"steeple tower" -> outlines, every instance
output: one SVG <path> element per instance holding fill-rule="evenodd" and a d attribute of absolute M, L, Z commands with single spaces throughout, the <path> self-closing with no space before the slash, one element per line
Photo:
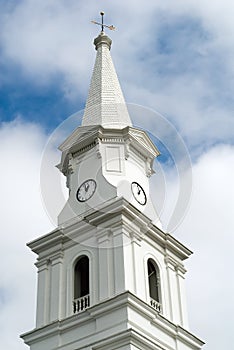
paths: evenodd
<path fill-rule="evenodd" d="M 82 121 L 82 126 L 77 128 L 59 147 L 62 152 L 61 163 L 57 166 L 67 178 L 67 185 L 69 189 L 69 198 L 58 218 L 59 225 L 64 224 L 73 218 L 82 217 L 87 210 L 100 207 L 104 202 L 114 200 L 121 197 L 126 199 L 144 213 L 161 228 L 161 223 L 149 194 L 149 177 L 154 173 L 153 166 L 154 159 L 159 155 L 159 151 L 144 131 L 132 127 L 131 121 L 110 53 L 111 40 L 102 30 L 94 42 L 97 54 L 87 100 Z M 89 200 L 79 200 L 77 190 L 83 182 L 85 189 L 95 187 L 95 195 L 90 196 Z M 92 178 L 92 182 L 86 184 L 87 178 Z M 146 201 L 142 204 L 138 196 Z"/>
<path fill-rule="evenodd" d="M 94 40 L 94 44 L 97 51 L 96 61 L 94 67 L 91 83 L 82 122 L 82 126 L 95 125 L 100 125 L 106 128 L 115 128 L 120 129 L 132 125 L 128 112 L 121 88 L 118 79 L 112 60 L 110 53 L 110 51 L 112 40 L 102 31 L 99 36 Z"/>
<path fill-rule="evenodd" d="M 109 52 L 111 40 L 102 32 L 95 40 L 97 55 L 91 84 L 82 124 L 63 143 L 60 147 L 62 154 L 58 168 L 66 177 L 70 197 L 58 217 L 58 228 L 28 244 L 32 251 L 37 254 L 38 282 L 36 328 L 21 336 L 32 350 L 159 350 L 200 350 L 204 343 L 188 331 L 184 282 L 185 274 L 184 261 L 193 253 L 172 236 L 161 229 L 159 218 L 150 197 L 149 177 L 153 174 L 153 160 L 160 154 L 147 133 L 132 126 L 111 58 Z"/>

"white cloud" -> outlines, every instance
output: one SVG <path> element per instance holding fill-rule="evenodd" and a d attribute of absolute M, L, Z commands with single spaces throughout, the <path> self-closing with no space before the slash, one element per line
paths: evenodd
<path fill-rule="evenodd" d="M 189 110 L 193 116 L 193 124 L 201 123 L 202 128 L 207 129 L 206 121 L 201 116 L 202 112 L 210 113 L 203 105 L 205 99 L 209 102 L 212 97 L 212 102 L 223 99 L 224 90 L 228 96 L 233 96 L 233 65 L 234 47 L 233 38 L 234 26 L 232 18 L 233 6 L 228 0 L 212 2 L 212 7 L 209 1 L 189 1 L 182 0 L 174 2 L 168 1 L 148 2 L 143 5 L 143 1 L 120 1 L 116 4 L 103 1 L 102 6 L 106 8 L 106 21 L 115 24 L 118 28 L 116 33 L 110 33 L 113 39 L 113 54 L 118 64 L 118 71 L 122 81 L 127 99 L 133 102 L 157 108 L 162 112 L 168 113 L 182 127 L 182 121 L 178 112 Z M 95 52 L 90 40 L 99 30 L 89 21 L 98 17 L 99 5 L 93 0 L 80 4 L 75 1 L 51 0 L 46 2 L 27 0 L 15 3 L 10 9 L 3 11 L 0 37 L 3 57 L 18 64 L 28 76 L 32 77 L 35 84 L 43 84 L 52 82 L 55 76 L 60 74 L 63 78 L 62 87 L 66 96 L 86 95 Z M 158 38 L 167 42 L 173 33 L 173 39 L 170 43 L 173 47 L 173 52 L 165 53 L 160 52 L 158 45 Z M 169 30 L 162 38 L 162 30 Z M 172 101 L 168 110 L 168 97 Z M 131 62 L 128 66 L 126 71 L 126 62 Z M 230 120 L 228 112 L 224 114 Z M 185 112 L 181 113 L 183 120 Z M 184 27 L 180 28 L 182 22 Z M 193 27 L 189 26 L 194 22 Z M 190 133 L 187 128 L 186 133 Z"/>
<path fill-rule="evenodd" d="M 26 348 L 18 337 L 20 333 L 27 331 L 33 327 L 35 318 L 36 270 L 33 264 L 35 261 L 35 257 L 25 245 L 29 241 L 45 233 L 51 226 L 48 219 L 45 214 L 41 203 L 39 182 L 40 162 L 46 136 L 39 126 L 23 122 L 19 119 L 11 123 L 7 123 L 2 126 L 0 130 L 1 147 L 0 151 L 1 167 L 0 179 L 1 207 L 1 245 L 0 250 L 1 256 L 0 273 L 1 277 L 0 282 L 0 303 L 1 307 L 0 320 L 1 349 L 7 349 L 17 350 Z"/>
<path fill-rule="evenodd" d="M 193 196 L 190 208 L 186 217 L 182 225 L 177 231 L 178 237 L 194 251 L 194 254 L 186 264 L 188 268 L 187 284 L 188 308 L 191 328 L 198 336 L 200 335 L 207 344 L 204 349 L 210 349 L 214 350 L 231 348 L 234 341 L 234 337 L 232 329 L 234 322 L 234 306 L 233 302 L 234 286 L 234 279 L 232 270 L 233 262 L 234 240 L 233 230 L 234 228 L 234 189 L 233 184 L 234 162 L 234 147 L 227 145 L 218 145 L 213 148 L 203 155 L 193 167 L 194 178 L 193 185 Z"/>
<path fill-rule="evenodd" d="M 25 74 L 33 79 L 35 84 L 49 84 L 58 75 L 63 76 L 63 89 L 68 95 L 71 88 L 79 87 L 78 93 L 83 93 L 82 82 L 86 80 L 91 70 L 92 55 L 89 53 L 93 49 L 90 44 L 86 51 L 84 50 L 87 46 L 81 27 L 84 21 L 88 22 L 89 18 L 80 13 L 80 7 L 78 3 L 73 1 L 50 1 L 45 2 L 25 0 L 21 2 L 17 2 L 13 8 L 2 19 L 2 31 L 1 40 L 3 53 L 7 60 L 17 64 L 23 70 Z M 82 60 L 77 59 L 81 54 Z"/>

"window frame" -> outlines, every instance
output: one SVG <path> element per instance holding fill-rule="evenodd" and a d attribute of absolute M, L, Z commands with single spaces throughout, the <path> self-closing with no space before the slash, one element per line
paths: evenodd
<path fill-rule="evenodd" d="M 159 265 L 156 261 L 156 259 L 155 257 L 151 255 L 147 255 L 145 258 L 145 266 L 146 280 L 146 287 L 147 297 L 146 297 L 148 304 L 150 304 L 154 309 L 158 310 L 159 309 L 152 304 L 161 304 L 160 305 L 160 313 L 163 313 L 162 294 L 162 282 L 160 270 Z M 157 282 L 157 290 L 158 300 L 156 300 L 151 296 L 150 289 L 149 278 L 148 267 L 148 263 L 151 262 L 156 272 Z M 156 302 L 154 303 L 152 301 L 152 300 Z"/>
<path fill-rule="evenodd" d="M 84 297 L 84 296 L 89 294 L 90 296 L 90 258 L 85 254 L 81 254 L 83 255 L 79 255 L 76 259 L 73 266 L 73 300 Z M 79 263 L 83 258 L 86 258 L 88 263 L 88 293 L 84 294 L 83 294 L 81 290 L 80 294 L 81 294 L 80 296 L 76 295 L 76 277 L 77 279 L 76 272 L 76 268 Z"/>

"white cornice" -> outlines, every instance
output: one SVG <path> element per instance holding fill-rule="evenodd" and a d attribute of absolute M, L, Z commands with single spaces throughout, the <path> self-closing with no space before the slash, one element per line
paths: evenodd
<path fill-rule="evenodd" d="M 66 175 L 69 170 L 69 157 L 76 157 L 88 151 L 101 143 L 121 143 L 125 145 L 125 158 L 129 158 L 130 150 L 140 156 L 145 162 L 148 168 L 147 174 L 150 175 L 153 173 L 153 161 L 160 153 L 147 134 L 147 133 L 142 130 L 131 127 L 127 127 L 122 129 L 107 129 L 100 126 L 93 126 L 89 127 L 79 127 L 61 144 L 59 148 L 62 152 L 61 162 L 56 166 Z M 100 153 L 99 149 L 96 151 Z"/>
<path fill-rule="evenodd" d="M 121 226 L 126 227 L 127 231 L 136 229 L 140 238 L 142 239 L 146 236 L 164 249 L 167 254 L 172 254 L 183 260 L 189 257 L 193 253 L 170 234 L 164 232 L 152 223 L 152 221 L 145 215 L 123 198 L 116 198 L 102 204 L 98 208 L 92 209 L 82 217 L 78 217 L 69 221 L 53 231 L 44 236 L 33 241 L 28 244 L 32 251 L 38 254 L 42 253 L 46 251 L 53 252 L 63 249 L 63 245 L 74 238 L 73 236 L 79 232 L 91 236 L 96 227 L 101 227 L 106 230 L 109 226 L 113 229 Z"/>
<path fill-rule="evenodd" d="M 106 319 L 117 310 L 122 310 L 122 317 L 125 313 L 128 317 L 125 322 L 118 326 L 118 332 L 111 334 L 111 338 L 107 336 L 98 340 L 97 343 L 108 344 L 108 338 L 114 341 L 116 337 L 120 339 L 126 337 L 126 335 L 130 333 L 135 336 L 135 340 L 141 341 L 143 340 L 150 345 L 151 343 L 150 349 L 158 349 L 152 345 L 155 344 L 162 348 L 167 348 L 167 344 L 157 339 L 156 334 L 152 334 L 150 329 L 144 329 L 145 326 L 135 322 L 135 314 L 143 318 L 166 334 L 170 338 L 188 345 L 190 349 L 199 350 L 204 343 L 198 338 L 188 331 L 170 321 L 160 314 L 146 303 L 133 294 L 128 291 L 125 292 L 91 307 L 82 313 L 71 316 L 63 320 L 59 320 L 41 328 L 35 329 L 30 332 L 26 333 L 21 336 L 25 341 L 26 343 L 30 345 L 52 336 L 61 335 L 73 329 L 77 329 L 85 325 L 89 329 L 88 325 L 96 320 L 102 319 Z M 90 338 L 90 347 L 94 341 Z M 116 326 L 120 320 L 116 320 Z"/>

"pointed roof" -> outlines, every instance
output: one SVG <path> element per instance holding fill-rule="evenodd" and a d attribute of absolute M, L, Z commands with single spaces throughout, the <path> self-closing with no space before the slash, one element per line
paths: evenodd
<path fill-rule="evenodd" d="M 106 128 L 116 128 L 120 129 L 128 126 L 132 126 L 131 120 L 129 116 L 127 108 L 119 82 L 112 60 L 110 53 L 111 39 L 102 31 L 98 37 L 94 41 L 97 52 L 94 68 L 87 100 L 82 122 L 82 126 L 96 125 L 100 125 Z"/>

